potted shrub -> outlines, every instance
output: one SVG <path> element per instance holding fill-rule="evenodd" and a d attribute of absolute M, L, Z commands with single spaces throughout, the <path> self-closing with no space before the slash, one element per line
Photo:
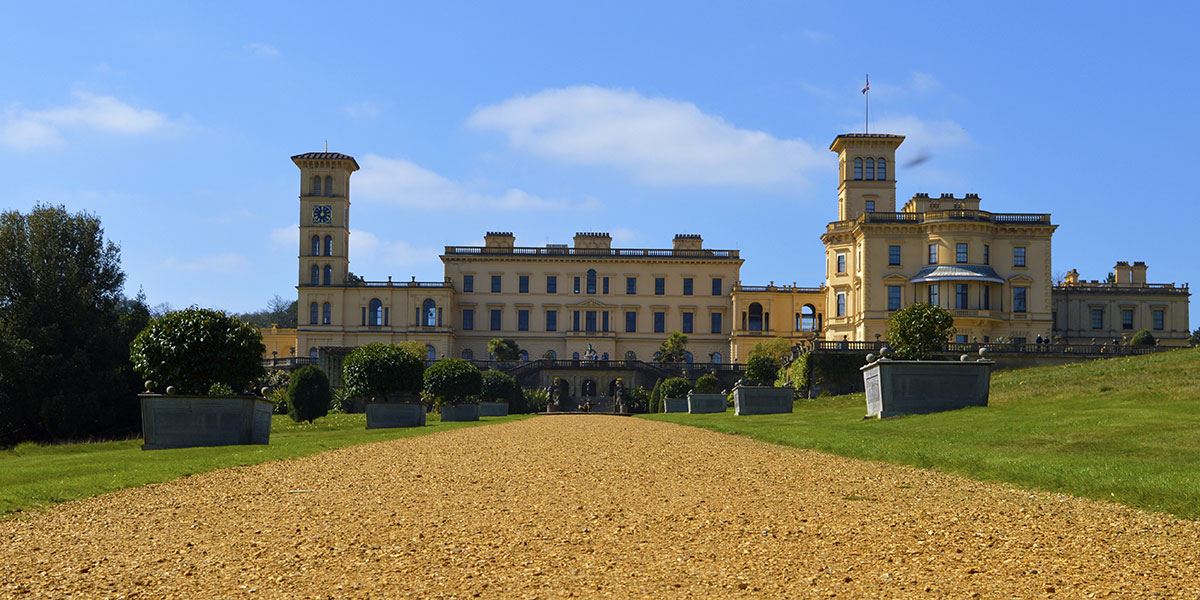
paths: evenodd
<path fill-rule="evenodd" d="M 936 412 L 974 406 L 987 406 L 992 362 L 984 359 L 968 362 L 965 354 L 959 362 L 936 360 L 937 355 L 954 332 L 952 315 L 943 308 L 923 303 L 909 306 L 895 313 L 889 321 L 887 336 L 889 346 L 882 350 L 880 358 L 868 355 L 868 364 L 861 368 L 864 380 L 868 417 L 885 417 Z"/>
<path fill-rule="evenodd" d="M 699 377 L 696 381 L 695 388 L 687 394 L 687 411 L 693 414 L 726 412 L 726 398 L 715 375 L 710 372 Z"/>
<path fill-rule="evenodd" d="M 662 400 L 662 404 L 663 412 L 669 413 L 674 412 L 687 412 L 688 408 L 687 401 L 687 397 L 692 388 L 691 384 L 687 379 L 680 377 L 673 377 L 662 380 L 659 390 Z"/>
<path fill-rule="evenodd" d="M 479 396 L 482 385 L 482 375 L 478 368 L 468 361 L 456 358 L 445 358 L 437 361 L 427 368 L 424 374 L 424 393 L 439 407 L 442 421 L 474 421 L 479 419 Z"/>
<path fill-rule="evenodd" d="M 259 331 L 245 322 L 219 311 L 193 307 L 167 314 L 151 321 L 131 343 L 131 361 L 136 371 L 146 379 L 146 393 L 140 395 L 144 449 L 269 443 L 272 402 L 246 393 L 247 386 L 265 376 L 261 358 L 265 350 Z"/>
<path fill-rule="evenodd" d="M 501 416 L 509 415 L 510 403 L 517 405 L 521 404 L 524 399 L 519 397 L 522 393 L 515 379 L 511 376 L 494 369 L 490 369 L 481 373 L 481 387 L 479 409 L 480 417 Z"/>
<path fill-rule="evenodd" d="M 349 353 L 343 362 L 343 380 L 349 394 L 366 398 L 367 428 L 386 428 L 423 426 L 426 422 L 426 410 L 419 397 L 425 368 L 423 357 L 411 348 L 392 344 L 375 343 L 358 347 Z"/>
<path fill-rule="evenodd" d="M 288 415 L 296 422 L 306 421 L 310 423 L 314 420 L 327 415 L 333 399 L 328 377 L 317 367 L 308 365 L 292 372 L 287 390 Z"/>
<path fill-rule="evenodd" d="M 791 386 L 776 387 L 772 384 L 778 379 L 779 364 L 773 356 L 767 353 L 751 353 L 744 376 L 733 388 L 735 415 L 775 414 L 792 412 L 794 396 L 794 390 Z"/>

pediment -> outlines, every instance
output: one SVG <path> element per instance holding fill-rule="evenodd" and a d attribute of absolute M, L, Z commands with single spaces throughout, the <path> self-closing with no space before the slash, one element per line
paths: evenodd
<path fill-rule="evenodd" d="M 608 304 L 592 298 L 588 298 L 572 303 L 566 303 L 565 306 L 581 309 L 615 309 L 619 307 L 614 304 Z"/>
<path fill-rule="evenodd" d="M 1009 277 L 1007 281 L 1014 283 L 1033 283 L 1033 279 L 1028 276 L 1024 274 L 1016 274 Z"/>

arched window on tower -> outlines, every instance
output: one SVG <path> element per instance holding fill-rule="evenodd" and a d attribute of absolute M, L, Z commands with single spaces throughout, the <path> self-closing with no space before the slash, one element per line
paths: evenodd
<path fill-rule="evenodd" d="M 315 196 L 321 196 L 321 177 L 314 175 L 311 182 L 310 195 Z"/>
<path fill-rule="evenodd" d="M 800 329 L 803 331 L 817 331 L 816 313 L 815 309 L 811 304 L 807 304 L 802 307 Z"/>
<path fill-rule="evenodd" d="M 863 162 L 861 158 L 854 158 L 854 167 L 853 180 L 861 180 L 863 177 Z"/>
<path fill-rule="evenodd" d="M 589 269 L 586 274 L 586 294 L 596 294 L 597 290 L 597 272 L 593 269 Z"/>
<path fill-rule="evenodd" d="M 887 166 L 886 168 L 887 161 L 883 158 L 877 159 L 877 163 L 876 180 L 887 180 Z"/>
<path fill-rule="evenodd" d="M 433 327 L 437 326 L 437 310 L 435 302 L 431 299 L 427 299 L 422 303 L 423 325 L 429 327 Z"/>
<path fill-rule="evenodd" d="M 875 180 L 875 162 L 873 158 L 866 158 L 866 169 L 865 180 Z"/>
<path fill-rule="evenodd" d="M 382 303 L 378 298 L 374 298 L 369 301 L 368 310 L 368 324 L 374 326 L 381 326 L 383 323 L 383 308 Z"/>
<path fill-rule="evenodd" d="M 320 270 L 318 266 L 314 264 L 310 269 L 310 284 L 314 286 L 319 285 L 320 281 Z"/>
<path fill-rule="evenodd" d="M 320 253 L 320 237 L 317 235 L 313 235 L 311 239 L 311 256 L 318 256 Z"/>
<path fill-rule="evenodd" d="M 333 196 L 333 178 L 330 176 L 326 176 L 324 183 L 325 183 L 324 194 L 326 196 Z"/>
<path fill-rule="evenodd" d="M 763 308 L 760 303 L 754 302 L 749 305 L 748 310 L 748 330 L 753 331 L 763 331 Z"/>
<path fill-rule="evenodd" d="M 331 303 L 325 302 L 322 307 L 322 324 L 327 325 L 332 324 L 332 310 Z"/>
<path fill-rule="evenodd" d="M 324 266 L 323 275 L 323 285 L 327 286 L 332 285 L 332 267 L 328 264 Z"/>
<path fill-rule="evenodd" d="M 325 256 L 333 256 L 333 239 L 331 235 L 326 235 L 324 239 L 324 252 Z"/>
<path fill-rule="evenodd" d="M 314 325 L 318 324 L 318 304 L 315 302 L 311 302 L 310 307 L 309 324 Z"/>

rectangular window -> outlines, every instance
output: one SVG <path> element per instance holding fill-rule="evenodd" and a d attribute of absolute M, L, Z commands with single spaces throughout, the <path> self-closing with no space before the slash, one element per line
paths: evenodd
<path fill-rule="evenodd" d="M 985 244 L 983 248 L 983 265 L 990 265 L 990 245 Z"/>
<path fill-rule="evenodd" d="M 901 265 L 901 245 L 888 245 L 888 264 L 891 266 L 896 266 Z"/>
<path fill-rule="evenodd" d="M 968 253 L 968 249 L 969 247 L 967 243 L 956 243 L 956 263 L 967 263 L 969 258 Z"/>
<path fill-rule="evenodd" d="M 846 314 L 846 295 L 843 291 L 836 294 L 836 316 L 840 317 L 844 317 Z"/>
<path fill-rule="evenodd" d="M 887 288 L 887 310 L 892 311 L 900 310 L 901 306 L 901 299 L 902 287 L 897 285 L 889 285 Z"/>
<path fill-rule="evenodd" d="M 463 291 L 467 293 L 473 292 L 474 284 L 474 275 L 463 275 Z"/>
<path fill-rule="evenodd" d="M 1090 312 L 1091 314 L 1091 319 L 1092 329 L 1097 329 L 1095 330 L 1103 329 L 1104 317 L 1104 311 L 1100 308 L 1092 308 Z"/>
<path fill-rule="evenodd" d="M 1013 312 L 1019 313 L 1023 313 L 1027 312 L 1027 287 L 1013 287 Z"/>
<path fill-rule="evenodd" d="M 497 331 L 501 330 L 502 320 L 502 311 L 499 309 L 490 309 L 490 329 L 493 331 Z"/>
<path fill-rule="evenodd" d="M 836 272 L 840 274 L 846 272 L 846 256 L 843 252 L 836 255 Z"/>
<path fill-rule="evenodd" d="M 1134 311 L 1131 309 L 1122 309 L 1121 313 L 1122 315 L 1122 330 L 1132 330 L 1134 321 Z"/>
<path fill-rule="evenodd" d="M 529 275 L 519 275 L 519 286 L 518 293 L 529 293 Z"/>
<path fill-rule="evenodd" d="M 657 311 L 659 312 L 654 312 L 654 333 L 665 333 L 665 312 Z"/>
<path fill-rule="evenodd" d="M 1152 312 L 1153 318 L 1153 329 L 1160 331 L 1165 329 L 1165 310 L 1155 310 Z"/>
<path fill-rule="evenodd" d="M 984 285 L 982 288 L 982 297 L 981 308 L 984 310 L 990 310 L 990 286 Z"/>
<path fill-rule="evenodd" d="M 682 332 L 686 334 L 693 333 L 694 321 L 694 313 L 688 312 L 682 312 Z"/>
<path fill-rule="evenodd" d="M 597 311 L 585 311 L 585 330 L 588 332 L 593 332 L 597 331 Z"/>
<path fill-rule="evenodd" d="M 956 343 L 964 344 L 968 343 L 968 336 L 964 334 L 956 334 L 955 339 Z"/>
<path fill-rule="evenodd" d="M 474 330 L 474 309 L 463 309 L 462 316 L 462 326 L 464 330 Z"/>
<path fill-rule="evenodd" d="M 545 328 L 547 332 L 553 332 L 557 331 L 557 310 L 546 310 L 546 323 Z"/>
<path fill-rule="evenodd" d="M 601 331 L 606 332 L 610 331 L 610 313 L 607 311 L 603 311 L 601 314 Z"/>
<path fill-rule="evenodd" d="M 968 308 L 968 284 L 956 284 L 956 308 L 964 310 Z"/>
<path fill-rule="evenodd" d="M 529 331 L 529 310 L 525 309 L 518 309 L 518 331 Z"/>
<path fill-rule="evenodd" d="M 1014 247 L 1013 252 L 1013 266 L 1018 267 L 1022 267 L 1026 266 L 1026 247 Z"/>
<path fill-rule="evenodd" d="M 940 284 L 930 284 L 928 291 L 928 303 L 935 306 L 940 306 Z"/>
<path fill-rule="evenodd" d="M 581 294 L 581 279 L 578 275 L 573 278 L 573 294 Z"/>
<path fill-rule="evenodd" d="M 637 277 L 626 277 L 626 295 L 637 295 Z"/>
<path fill-rule="evenodd" d="M 606 295 L 610 293 L 610 277 L 602 277 L 602 293 Z"/>
<path fill-rule="evenodd" d="M 655 295 L 665 295 L 665 278 L 661 277 L 657 277 L 655 280 Z"/>
<path fill-rule="evenodd" d="M 576 310 L 572 314 L 572 330 L 577 332 L 580 331 L 581 321 L 580 315 L 580 311 Z"/>
<path fill-rule="evenodd" d="M 500 275 L 491 275 L 491 293 L 501 293 L 501 289 L 502 279 Z"/>
<path fill-rule="evenodd" d="M 636 311 L 625 311 L 625 332 L 632 333 L 636 332 L 637 319 L 637 315 Z"/>
<path fill-rule="evenodd" d="M 683 278 L 683 295 L 689 296 L 692 295 L 694 290 L 693 285 L 693 278 Z"/>
<path fill-rule="evenodd" d="M 722 313 L 711 313 L 710 318 L 710 333 L 714 334 L 718 334 L 722 333 Z"/>
<path fill-rule="evenodd" d="M 876 209 L 876 202 L 873 200 L 866 200 L 866 206 L 865 211 L 869 213 L 873 213 Z"/>
<path fill-rule="evenodd" d="M 723 282 L 721 278 L 712 278 L 711 285 L 712 283 L 712 296 L 721 296 L 723 292 Z"/>
<path fill-rule="evenodd" d="M 548 275 L 546 278 L 546 294 L 557 294 L 557 277 L 553 275 Z"/>
<path fill-rule="evenodd" d="M 937 244 L 928 244 L 928 264 L 938 264 L 938 248 Z"/>

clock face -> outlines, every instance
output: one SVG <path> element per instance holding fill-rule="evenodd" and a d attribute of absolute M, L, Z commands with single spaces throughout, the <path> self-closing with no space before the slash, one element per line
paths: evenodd
<path fill-rule="evenodd" d="M 332 213 L 330 205 L 318 205 L 313 207 L 313 222 L 317 224 L 327 224 L 331 223 L 331 219 Z"/>

